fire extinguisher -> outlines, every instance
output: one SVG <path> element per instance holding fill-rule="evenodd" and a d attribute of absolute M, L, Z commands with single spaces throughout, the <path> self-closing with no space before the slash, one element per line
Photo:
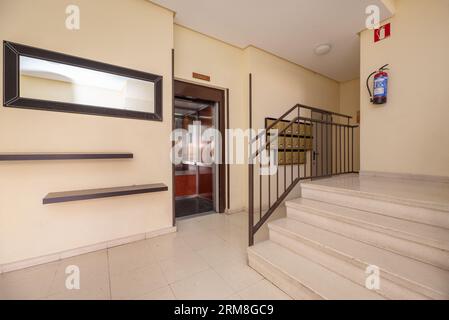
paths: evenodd
<path fill-rule="evenodd" d="M 389 64 L 386 64 L 377 71 L 371 73 L 367 79 L 366 83 L 370 98 L 371 103 L 376 104 L 384 104 L 387 102 L 388 88 L 388 84 L 389 76 L 387 72 Z M 371 91 L 369 84 L 370 79 L 374 74 L 373 94 Z"/>

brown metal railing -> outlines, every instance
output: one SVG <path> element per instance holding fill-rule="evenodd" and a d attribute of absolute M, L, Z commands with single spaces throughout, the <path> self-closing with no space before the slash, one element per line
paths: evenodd
<path fill-rule="evenodd" d="M 249 246 L 254 245 L 254 236 L 300 181 L 321 178 L 350 173 L 357 173 L 354 169 L 354 130 L 359 126 L 350 124 L 350 116 L 298 104 L 291 108 L 255 137 L 250 139 L 249 176 Z M 259 158 L 263 150 L 267 150 L 268 158 L 268 167 L 272 166 L 270 154 L 274 152 L 283 153 L 284 162 L 282 166 L 278 166 L 275 175 L 261 175 L 262 163 Z M 277 146 L 277 140 L 280 136 L 286 139 L 290 137 L 291 145 L 293 148 L 293 138 L 299 139 L 298 148 L 288 149 L 286 141 L 280 151 L 276 146 L 273 150 L 272 145 Z M 255 166 L 258 161 L 258 190 L 258 216 L 255 211 Z M 281 122 L 286 124 L 279 132 L 277 136 L 272 137 L 269 131 L 277 127 Z M 309 136 L 299 134 L 302 126 L 310 126 L 312 132 Z M 312 148 L 306 148 L 306 139 L 312 139 Z M 260 145 L 255 152 L 251 151 L 253 144 Z M 287 149 L 290 154 L 290 163 L 286 162 Z M 298 126 L 298 135 L 294 134 L 293 126 Z M 310 113 L 310 117 L 300 115 L 304 111 Z M 272 188 L 272 179 L 275 179 L 274 194 Z M 297 164 L 294 160 L 294 153 L 297 153 Z M 280 185 L 280 174 L 282 174 L 283 181 Z M 304 154 L 304 161 L 301 161 L 301 154 Z M 264 185 L 264 180 L 268 181 Z"/>

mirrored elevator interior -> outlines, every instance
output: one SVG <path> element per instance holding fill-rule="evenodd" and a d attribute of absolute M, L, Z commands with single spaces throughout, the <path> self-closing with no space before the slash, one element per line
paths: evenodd
<path fill-rule="evenodd" d="M 183 129 L 189 131 L 189 142 L 182 145 L 182 161 L 175 166 L 175 212 L 177 218 L 216 211 L 217 197 L 216 192 L 216 165 L 205 162 L 202 156 L 204 148 L 209 142 L 205 141 L 202 134 L 209 128 L 215 128 L 217 124 L 215 103 L 211 102 L 194 100 L 176 97 L 175 100 L 175 129 Z M 192 134 L 197 131 L 200 134 Z"/>

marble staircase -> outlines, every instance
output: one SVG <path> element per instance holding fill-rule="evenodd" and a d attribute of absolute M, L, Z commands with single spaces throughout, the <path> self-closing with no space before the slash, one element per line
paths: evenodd
<path fill-rule="evenodd" d="M 335 300 L 358 299 L 449 299 L 449 184 L 434 184 L 387 179 L 366 178 L 353 176 L 327 179 L 301 185 L 302 198 L 286 202 L 288 217 L 269 222 L 269 240 L 259 243 L 248 249 L 249 265 L 295 299 L 331 299 Z M 365 285 L 368 276 L 367 269 L 373 265 L 379 270 L 380 282 L 379 289 L 368 289 Z"/>

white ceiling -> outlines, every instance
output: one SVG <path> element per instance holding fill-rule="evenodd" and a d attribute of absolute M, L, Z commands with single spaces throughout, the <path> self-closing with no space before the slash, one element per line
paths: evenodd
<path fill-rule="evenodd" d="M 359 78 L 359 43 L 357 33 L 364 29 L 366 20 L 365 9 L 368 5 L 377 5 L 381 8 L 381 20 L 391 17 L 390 13 L 380 0 L 150 0 L 176 12 L 175 22 L 182 25 L 242 48 L 252 45 L 270 52 L 274 54 L 338 81 L 345 81 Z M 327 56 L 315 56 L 314 51 L 316 45 L 327 43 L 332 44 L 332 50 Z"/>

